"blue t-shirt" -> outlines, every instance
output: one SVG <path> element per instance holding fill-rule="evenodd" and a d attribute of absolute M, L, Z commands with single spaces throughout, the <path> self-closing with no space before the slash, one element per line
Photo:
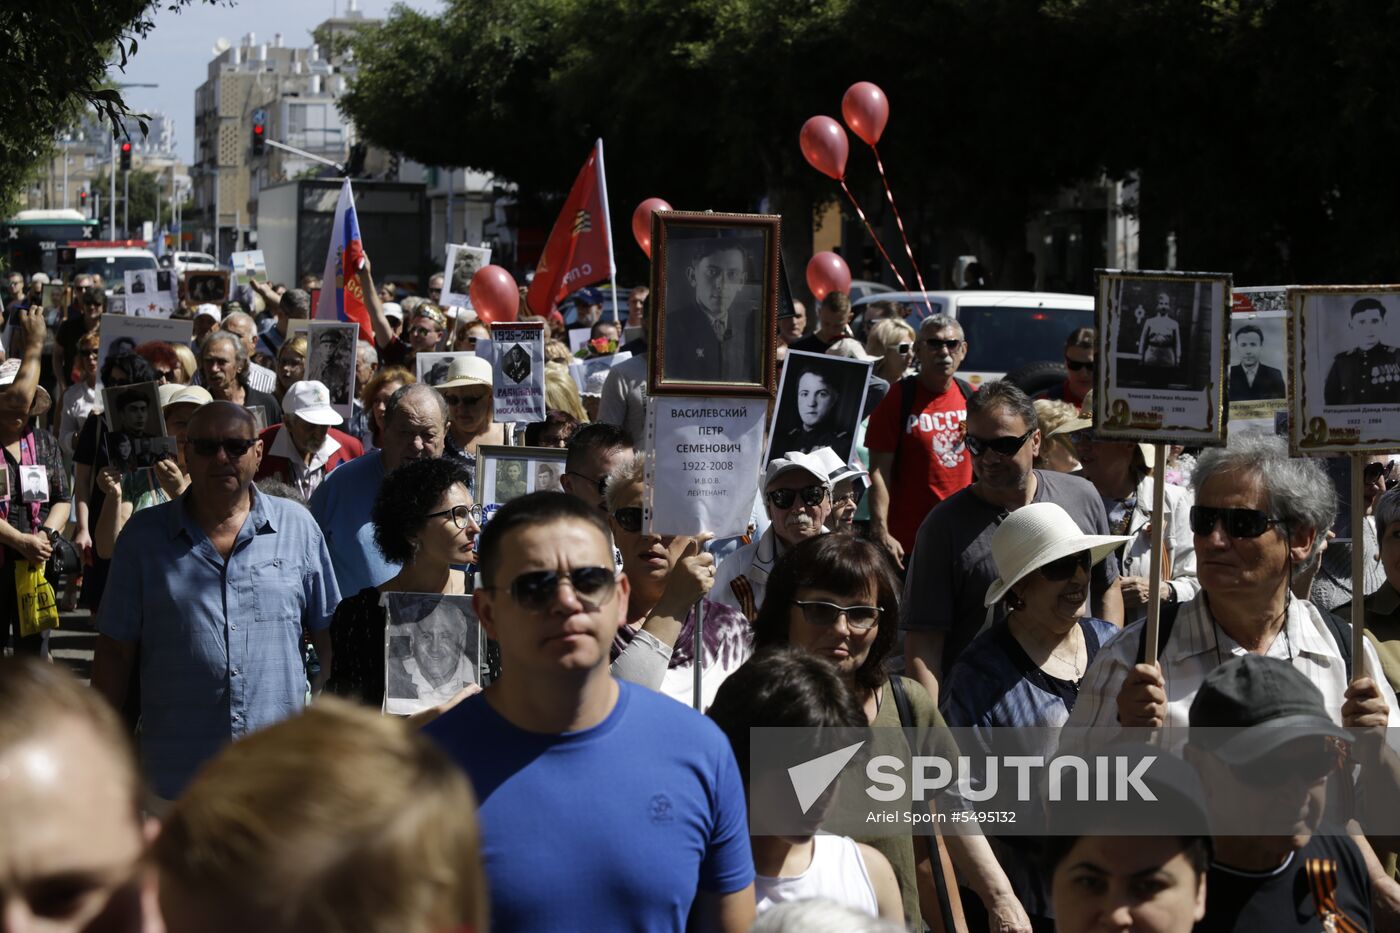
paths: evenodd
<path fill-rule="evenodd" d="M 375 542 L 371 513 L 385 476 L 381 450 L 346 462 L 325 478 L 312 495 L 309 507 L 326 539 L 340 592 L 353 595 L 368 587 L 377 587 L 399 573 L 400 565 L 386 560 Z"/>
<path fill-rule="evenodd" d="M 697 890 L 729 895 L 754 881 L 743 786 L 728 741 L 713 722 L 669 698 L 621 681 L 616 705 L 604 721 L 590 729 L 557 735 L 531 733 L 511 725 L 480 695 L 469 698 L 424 729 L 467 771 L 479 800 L 483 855 L 491 893 L 491 929 L 497 933 L 583 929 L 618 931 L 683 931 Z"/>

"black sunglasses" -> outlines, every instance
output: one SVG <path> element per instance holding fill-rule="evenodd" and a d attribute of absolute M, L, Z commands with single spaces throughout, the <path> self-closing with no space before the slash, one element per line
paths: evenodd
<path fill-rule="evenodd" d="M 1065 364 L 1068 370 L 1073 372 L 1076 371 L 1086 370 L 1092 372 L 1095 365 L 1093 361 L 1082 362 L 1065 359 Z"/>
<path fill-rule="evenodd" d="M 1056 559 L 1037 568 L 1037 572 L 1045 579 L 1054 582 L 1061 582 L 1071 578 L 1080 570 L 1088 571 L 1092 565 L 1090 551 L 1085 550 Z"/>
<path fill-rule="evenodd" d="M 568 580 L 584 608 L 589 611 L 595 610 L 610 598 L 616 588 L 617 576 L 613 569 L 595 566 L 588 566 L 562 572 L 541 570 L 523 573 L 512 580 L 508 587 L 511 597 L 525 609 L 535 612 L 547 611 L 552 604 L 561 581 Z"/>
<path fill-rule="evenodd" d="M 922 341 L 929 350 L 945 349 L 951 352 L 956 350 L 964 342 L 960 339 L 949 339 L 927 338 Z"/>
<path fill-rule="evenodd" d="M 475 394 L 451 394 L 443 392 L 442 396 L 445 402 L 450 406 L 454 407 L 460 404 L 464 406 L 474 406 L 487 398 L 490 393 L 486 392 Z"/>
<path fill-rule="evenodd" d="M 901 355 L 907 355 L 912 351 L 913 343 L 905 341 L 907 342 L 900 342 L 897 346 L 897 352 Z"/>
<path fill-rule="evenodd" d="M 460 529 L 466 529 L 471 523 L 479 526 L 483 514 L 481 505 L 457 505 L 450 509 L 427 514 L 424 518 L 432 518 L 444 516 L 450 516 L 455 525 Z"/>
<path fill-rule="evenodd" d="M 632 534 L 640 533 L 643 521 L 643 509 L 639 507 L 627 507 L 615 510 L 611 513 L 613 518 L 621 529 Z"/>
<path fill-rule="evenodd" d="M 604 497 L 606 493 L 607 477 L 592 478 L 580 473 L 573 471 L 565 471 L 565 475 L 575 476 L 595 486 L 597 493 L 600 498 Z"/>
<path fill-rule="evenodd" d="M 988 439 L 979 438 L 969 433 L 965 435 L 965 445 L 974 457 L 981 457 L 988 449 L 1004 457 L 1010 457 L 1019 452 L 1031 435 L 1038 428 L 1034 426 L 1018 437 L 1003 437 Z"/>
<path fill-rule="evenodd" d="M 1363 477 L 1366 484 L 1374 484 L 1390 471 L 1392 463 L 1369 463 L 1364 468 Z M 1392 479 L 1387 479 L 1385 484 L 1387 489 L 1392 489 L 1400 484 L 1400 480 Z"/>
<path fill-rule="evenodd" d="M 780 509 L 787 509 L 793 506 L 799 493 L 798 489 L 775 489 L 766 494 L 773 507 Z M 804 504 L 814 507 L 818 505 L 826 498 L 827 492 L 826 487 L 822 485 L 811 485 L 801 488 L 800 494 Z"/>
<path fill-rule="evenodd" d="M 256 439 L 229 438 L 212 439 L 187 437 L 187 442 L 196 454 L 203 457 L 213 457 L 222 448 L 231 461 L 236 461 L 240 459 L 257 443 Z"/>
<path fill-rule="evenodd" d="M 842 615 L 846 616 L 848 627 L 854 631 L 866 631 L 875 626 L 878 621 L 881 611 L 877 606 L 863 605 L 841 606 L 823 601 L 812 601 L 794 600 L 793 604 L 800 608 L 807 623 L 815 626 L 826 627 L 834 626 Z"/>
<path fill-rule="evenodd" d="M 1230 537 L 1236 539 L 1250 539 L 1259 537 L 1272 526 L 1281 524 L 1281 520 L 1272 517 L 1260 510 L 1241 508 L 1217 508 L 1201 506 L 1193 506 L 1190 511 L 1190 526 L 1193 534 L 1202 536 L 1211 535 L 1219 523 L 1223 523 L 1225 532 Z"/>

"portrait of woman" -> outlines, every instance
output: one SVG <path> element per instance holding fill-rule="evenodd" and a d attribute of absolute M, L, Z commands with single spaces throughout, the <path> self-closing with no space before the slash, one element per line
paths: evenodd
<path fill-rule="evenodd" d="M 829 446 L 843 461 L 850 458 L 870 369 L 868 362 L 842 357 L 793 351 L 788 354 L 767 459 L 784 456 L 788 452 L 807 452 Z"/>

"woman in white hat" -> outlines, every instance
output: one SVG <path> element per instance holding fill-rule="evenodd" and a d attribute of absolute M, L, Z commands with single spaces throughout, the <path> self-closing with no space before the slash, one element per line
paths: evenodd
<path fill-rule="evenodd" d="M 998 576 L 987 592 L 985 606 L 1005 605 L 1006 617 L 981 633 L 959 656 L 940 695 L 940 707 L 949 726 L 968 728 L 988 755 L 992 745 L 992 730 L 1001 729 L 999 747 L 1005 745 L 1008 727 L 1041 727 L 1017 733 L 1025 743 L 1017 752 L 1052 757 L 1055 747 L 1052 729 L 1064 725 L 1078 695 L 1080 681 L 1099 648 L 1119 630 L 1111 623 L 1087 616 L 1091 568 L 1130 539 L 1125 536 L 1085 535 L 1070 515 L 1057 504 L 1043 501 L 1012 511 L 992 536 L 991 549 Z M 993 845 L 1026 911 L 1048 923 L 1048 892 L 1030 852 L 995 838 Z M 962 752 L 977 758 L 978 751 L 963 746 Z"/>
<path fill-rule="evenodd" d="M 513 425 L 497 424 L 492 420 L 493 370 L 490 362 L 474 355 L 463 355 L 452 360 L 446 379 L 436 386 L 449 407 L 449 424 L 444 455 L 455 458 L 474 471 L 479 445 L 503 445 L 511 443 Z"/>

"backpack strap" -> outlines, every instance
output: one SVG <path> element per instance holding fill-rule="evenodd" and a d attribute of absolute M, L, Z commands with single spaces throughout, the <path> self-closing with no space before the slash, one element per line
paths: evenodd
<path fill-rule="evenodd" d="M 912 711 L 902 677 L 898 675 L 892 675 L 889 680 L 901 726 L 911 729 L 914 725 Z"/>
<path fill-rule="evenodd" d="M 953 381 L 957 386 L 965 402 L 971 399 L 972 396 L 976 394 L 977 390 L 969 383 L 955 376 Z"/>
<path fill-rule="evenodd" d="M 902 378 L 897 385 L 900 393 L 900 417 L 897 428 L 896 444 L 892 455 L 891 470 L 891 487 L 898 475 L 900 460 L 899 456 L 904 437 L 907 432 L 907 423 L 912 413 L 917 393 L 917 376 L 910 375 Z"/>
<path fill-rule="evenodd" d="M 1333 612 L 1318 609 L 1335 643 L 1343 662 L 1347 681 L 1349 684 L 1353 676 L 1354 660 L 1352 654 L 1351 624 Z"/>
<path fill-rule="evenodd" d="M 1174 601 L 1162 606 L 1159 617 L 1159 625 L 1157 653 L 1158 660 L 1170 637 L 1180 610 L 1180 603 Z M 1139 639 L 1135 664 L 1146 663 L 1146 626 L 1145 623 Z"/>

